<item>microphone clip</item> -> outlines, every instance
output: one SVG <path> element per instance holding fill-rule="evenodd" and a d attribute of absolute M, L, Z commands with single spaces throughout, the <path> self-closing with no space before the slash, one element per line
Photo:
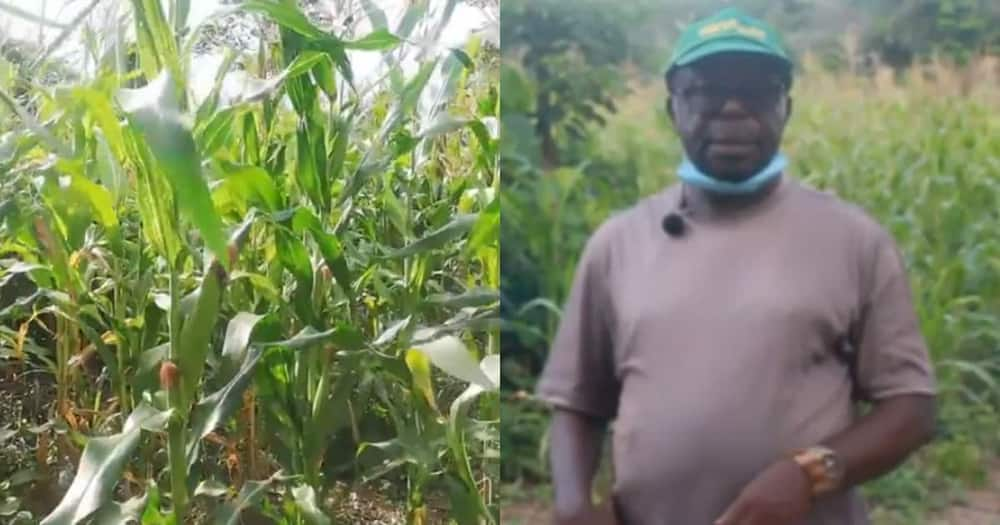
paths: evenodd
<path fill-rule="evenodd" d="M 679 237 L 683 236 L 686 230 L 686 225 L 682 216 L 675 212 L 671 212 L 664 217 L 661 224 L 663 230 L 671 237 Z"/>
<path fill-rule="evenodd" d="M 673 211 L 669 213 L 662 219 L 661 226 L 665 233 L 674 238 L 682 237 L 687 232 L 687 225 L 684 218 L 681 213 L 687 209 L 687 197 L 684 191 L 684 186 L 682 185 L 680 191 L 680 195 L 677 209 L 680 211 Z"/>

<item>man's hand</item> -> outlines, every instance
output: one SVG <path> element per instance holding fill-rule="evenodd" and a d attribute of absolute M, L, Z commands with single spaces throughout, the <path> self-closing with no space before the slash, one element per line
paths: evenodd
<path fill-rule="evenodd" d="M 610 502 L 597 507 L 591 506 L 572 515 L 564 516 L 557 515 L 555 521 L 555 525 L 620 525 Z"/>
<path fill-rule="evenodd" d="M 714 525 L 797 525 L 802 522 L 810 510 L 812 498 L 809 479 L 804 470 L 790 458 L 775 463 L 759 475 L 746 487 L 718 520 Z"/>

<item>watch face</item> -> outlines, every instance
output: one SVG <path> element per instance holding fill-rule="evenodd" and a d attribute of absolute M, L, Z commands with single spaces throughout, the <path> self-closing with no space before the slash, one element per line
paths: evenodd
<path fill-rule="evenodd" d="M 832 453 L 826 453 L 823 458 L 823 464 L 828 476 L 838 480 L 842 475 L 842 466 L 836 455 Z"/>

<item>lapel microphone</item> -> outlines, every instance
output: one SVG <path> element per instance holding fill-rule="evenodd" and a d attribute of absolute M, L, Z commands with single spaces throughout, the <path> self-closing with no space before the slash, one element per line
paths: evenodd
<path fill-rule="evenodd" d="M 672 211 L 663 217 L 661 224 L 663 231 L 669 236 L 675 238 L 680 238 L 687 232 L 687 224 L 682 214 L 687 208 L 687 202 L 686 195 L 684 191 L 684 186 L 682 185 L 677 211 Z"/>

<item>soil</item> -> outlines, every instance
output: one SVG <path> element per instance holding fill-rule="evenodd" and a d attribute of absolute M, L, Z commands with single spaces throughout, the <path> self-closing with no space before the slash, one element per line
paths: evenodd
<path fill-rule="evenodd" d="M 0 480 L 8 480 L 17 472 L 35 471 L 40 475 L 35 480 L 13 487 L 11 492 L 0 492 L 0 504 L 6 496 L 16 495 L 21 501 L 21 510 L 29 510 L 37 520 L 56 507 L 71 482 L 76 463 L 72 458 L 56 458 L 51 429 L 36 435 L 28 430 L 46 423 L 55 398 L 55 389 L 50 374 L 26 371 L 22 364 L 0 359 L 0 458 Z M 353 486 L 338 482 L 326 499 L 324 506 L 334 523 L 384 525 L 401 525 L 405 523 L 405 504 L 391 497 L 375 486 Z M 447 500 L 428 495 L 428 524 L 447 523 Z M 209 523 L 213 509 L 196 500 L 191 519 L 193 523 Z M 249 524 L 270 524 L 271 520 L 245 512 L 241 522 Z M 47 444 L 48 453 L 37 454 L 39 437 Z M 45 462 L 45 468 L 39 468 L 40 460 Z"/>
<path fill-rule="evenodd" d="M 962 496 L 961 501 L 955 502 L 944 512 L 930 521 L 930 525 L 1000 525 L 1000 461 L 995 461 L 991 468 L 988 482 L 984 488 L 967 492 Z"/>

